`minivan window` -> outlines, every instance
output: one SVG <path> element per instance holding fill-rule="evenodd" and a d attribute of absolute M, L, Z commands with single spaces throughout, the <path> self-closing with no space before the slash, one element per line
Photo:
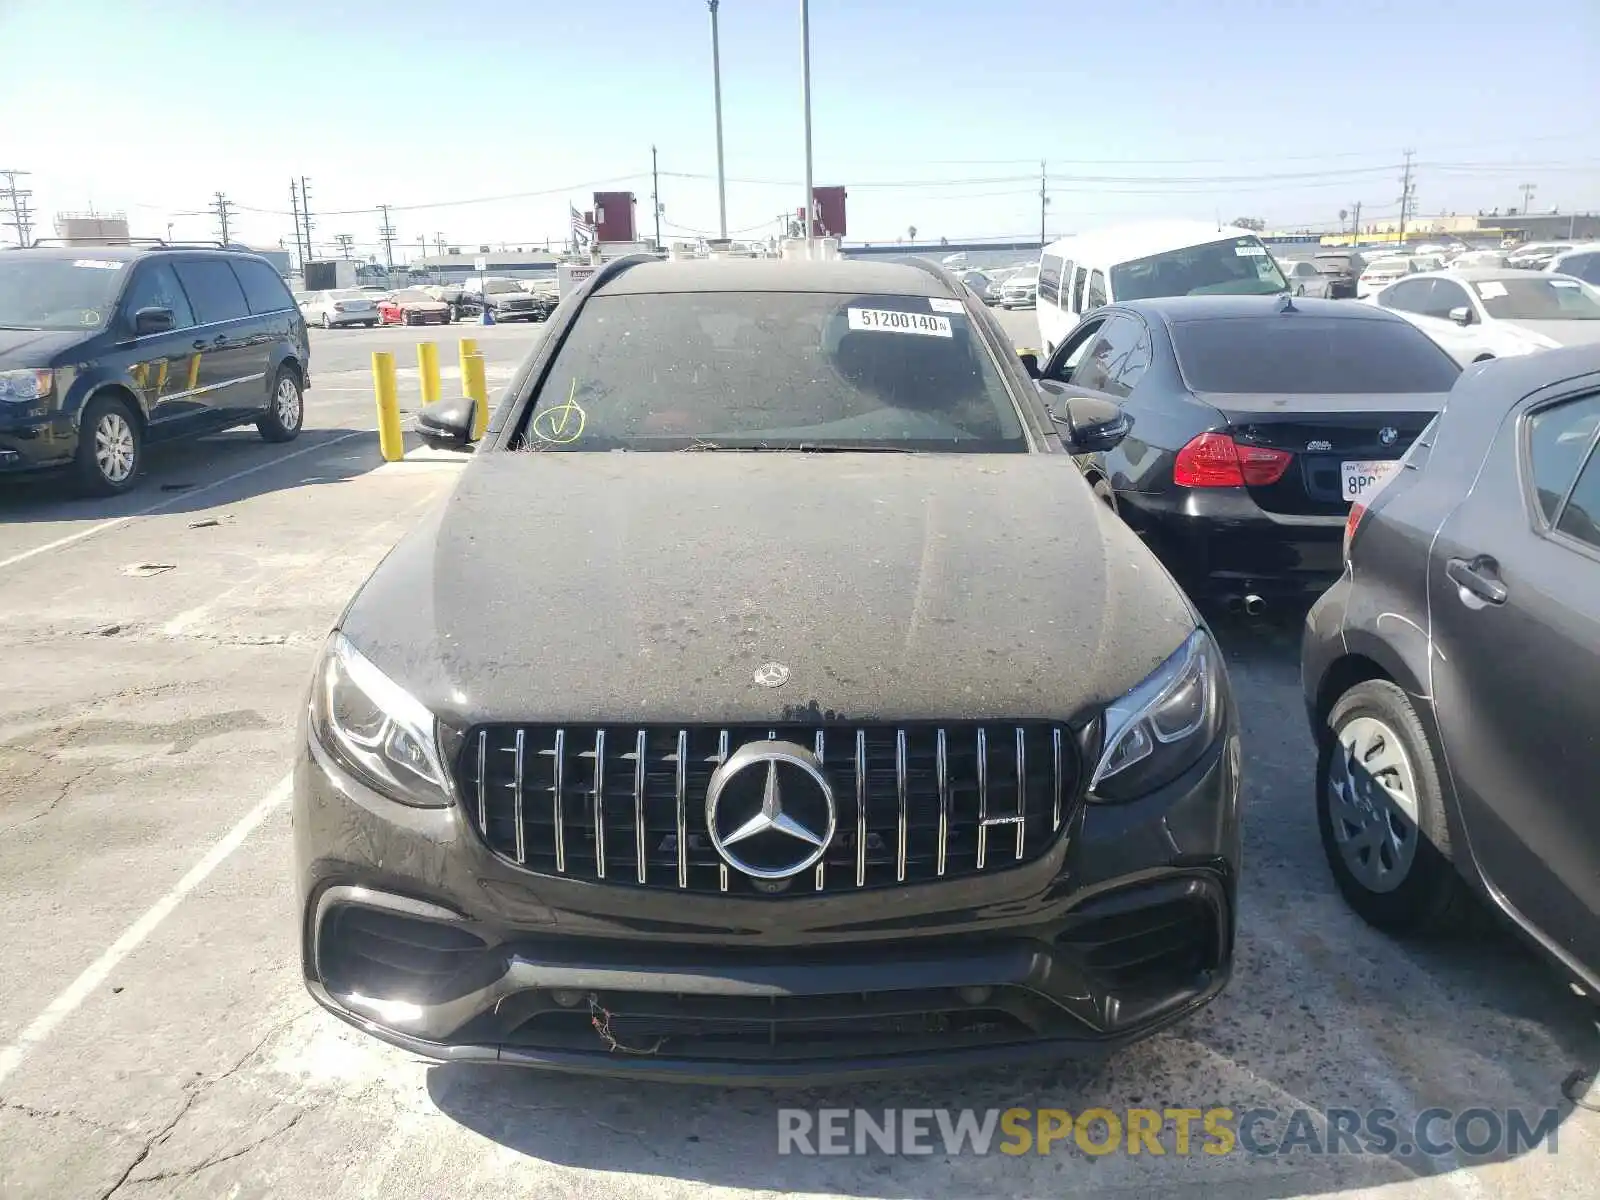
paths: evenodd
<path fill-rule="evenodd" d="M 1038 296 L 1041 301 L 1047 300 L 1052 303 L 1059 304 L 1060 298 L 1060 285 L 1063 263 L 1059 257 L 1045 254 L 1041 258 L 1038 287 Z"/>
<path fill-rule="evenodd" d="M 294 307 L 292 300 L 282 279 L 272 267 L 264 262 L 251 259 L 233 259 L 230 264 L 244 291 L 249 309 L 253 315 L 285 310 Z"/>
<path fill-rule="evenodd" d="M 1301 313 L 1174 322 L 1173 344 L 1184 379 L 1195 392 L 1292 395 L 1301 394 L 1336 395 L 1449 392 L 1461 370 L 1423 331 L 1394 318 L 1323 318 Z"/>
<path fill-rule="evenodd" d="M 1079 266 L 1076 270 L 1074 282 L 1072 311 L 1080 313 L 1084 311 L 1083 305 L 1086 282 L 1088 273 L 1085 267 Z"/>
<path fill-rule="evenodd" d="M 986 345 L 958 303 L 906 295 L 693 292 L 672 294 L 627 294 L 592 296 L 568 331 L 545 377 L 541 401 L 529 419 L 520 443 L 525 449 L 562 451 L 852 448 L 979 452 L 1028 452 L 1020 418 Z"/>
<path fill-rule="evenodd" d="M 93 258 L 93 251 L 87 248 L 82 259 L 38 256 L 21 250 L 0 255 L 0 328 L 89 332 L 103 328 L 127 277 L 128 262 Z"/>
<path fill-rule="evenodd" d="M 249 311 L 244 292 L 227 262 L 221 259 L 181 261 L 175 264 L 176 273 L 192 305 L 197 320 L 203 324 L 232 320 L 249 315 Z"/>
<path fill-rule="evenodd" d="M 1263 244 L 1256 237 L 1244 237 L 1188 247 L 1114 265 L 1111 269 L 1112 292 L 1118 301 L 1157 297 L 1209 294 L 1251 295 L 1271 294 L 1287 290 L 1287 282 Z"/>
<path fill-rule="evenodd" d="M 1106 289 L 1106 283 L 1104 273 L 1097 269 L 1092 272 L 1089 280 L 1086 301 L 1086 311 L 1090 311 L 1105 304 L 1107 300 Z"/>
<path fill-rule="evenodd" d="M 133 275 L 122 301 L 122 309 L 128 328 L 132 328 L 132 318 L 140 309 L 153 307 L 168 309 L 174 314 L 174 328 L 181 329 L 189 327 L 195 323 L 191 307 L 169 262 L 147 261 L 135 266 Z"/>

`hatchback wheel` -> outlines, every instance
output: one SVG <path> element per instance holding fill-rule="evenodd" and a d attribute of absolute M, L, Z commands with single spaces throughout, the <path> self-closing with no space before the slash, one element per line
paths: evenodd
<path fill-rule="evenodd" d="M 1350 689 L 1335 704 L 1321 733 L 1316 783 L 1318 820 L 1325 853 L 1338 887 L 1351 907 L 1372 925 L 1396 934 L 1436 932 L 1458 925 L 1469 908 L 1469 893 L 1452 865 L 1436 756 L 1416 711 L 1403 690 L 1387 680 L 1368 680 Z"/>
<path fill-rule="evenodd" d="M 264 440 L 270 442 L 287 442 L 297 437 L 302 428 L 304 413 L 303 397 L 298 374 L 290 366 L 283 366 L 278 370 L 266 410 L 256 422 L 258 431 Z"/>
<path fill-rule="evenodd" d="M 142 434 L 138 421 L 129 405 L 120 398 L 105 396 L 92 400 L 83 413 L 74 465 L 80 490 L 90 495 L 113 495 L 127 490 L 135 484 L 142 462 Z"/>

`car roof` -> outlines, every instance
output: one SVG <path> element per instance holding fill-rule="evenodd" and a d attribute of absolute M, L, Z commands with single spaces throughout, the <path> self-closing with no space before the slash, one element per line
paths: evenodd
<path fill-rule="evenodd" d="M 232 248 L 227 249 L 217 246 L 180 244 L 154 246 L 98 245 L 61 246 L 37 245 L 19 249 L 12 247 L 10 253 L 24 253 L 30 256 L 57 260 L 64 259 L 74 260 L 92 258 L 108 261 L 127 262 L 156 254 L 173 253 L 193 253 L 226 254 L 244 257 L 257 257 L 256 252 Z"/>
<path fill-rule="evenodd" d="M 1537 279 L 1547 278 L 1547 273 L 1522 270 L 1506 267 L 1466 267 L 1440 271 L 1417 272 L 1412 278 L 1444 278 L 1462 282 L 1497 281 Z"/>
<path fill-rule="evenodd" d="M 840 259 L 820 262 L 764 259 L 700 259 L 679 261 L 643 261 L 602 282 L 596 293 L 608 295 L 701 292 L 795 292 L 946 296 L 961 296 L 932 265 Z"/>
<path fill-rule="evenodd" d="M 1045 247 L 1046 251 L 1059 256 L 1070 251 L 1074 255 L 1101 255 L 1120 262 L 1143 258 L 1166 251 L 1241 237 L 1258 236 L 1252 230 L 1231 226 L 1219 226 L 1214 222 L 1186 220 L 1161 220 L 1108 226 L 1058 240 Z"/>
<path fill-rule="evenodd" d="M 1464 374 L 1453 391 L 1493 392 L 1502 396 L 1509 391 L 1518 401 L 1544 388 L 1590 374 L 1600 373 L 1600 344 L 1584 344 L 1538 351 L 1534 354 L 1503 356 L 1485 364 L 1481 370 Z"/>
<path fill-rule="evenodd" d="M 1112 306 L 1158 317 L 1170 323 L 1180 323 L 1244 317 L 1267 317 L 1283 312 L 1285 298 L 1282 294 L 1266 296 L 1231 296 L 1219 295 L 1164 297 L 1125 301 Z M 1287 320 L 1297 314 L 1345 319 L 1403 320 L 1386 310 L 1370 305 L 1297 296 L 1293 301 L 1293 312 L 1282 313 Z"/>

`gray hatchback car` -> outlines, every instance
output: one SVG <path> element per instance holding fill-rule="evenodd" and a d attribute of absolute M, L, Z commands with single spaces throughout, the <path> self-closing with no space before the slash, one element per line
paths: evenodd
<path fill-rule="evenodd" d="M 1398 933 L 1436 929 L 1460 914 L 1469 891 L 1478 892 L 1591 991 L 1600 992 L 1600 810 L 1594 802 L 1600 755 L 1600 347 L 1582 347 L 1499 361 L 1466 371 L 1397 473 L 1366 506 L 1353 507 L 1347 526 L 1344 575 L 1311 609 L 1305 630 L 1302 670 L 1307 708 L 1318 744 L 1317 811 L 1327 857 L 1343 895 L 1368 922 Z"/>

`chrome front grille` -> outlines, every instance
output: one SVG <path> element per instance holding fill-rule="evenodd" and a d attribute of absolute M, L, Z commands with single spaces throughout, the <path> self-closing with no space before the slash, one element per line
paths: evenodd
<path fill-rule="evenodd" d="M 1079 793 L 1078 756 L 1070 729 L 1049 722 L 981 725 L 706 727 L 487 726 L 469 732 L 458 763 L 457 778 L 467 810 L 488 847 L 506 861 L 533 872 L 627 885 L 708 893 L 825 892 L 915 884 L 997 870 L 1038 857 L 1055 841 Z M 712 773 L 739 745 L 777 738 L 811 748 L 829 781 L 836 808 L 836 830 L 816 868 L 781 883 L 756 882 L 729 868 L 711 844 L 706 819 L 706 794 Z"/>

